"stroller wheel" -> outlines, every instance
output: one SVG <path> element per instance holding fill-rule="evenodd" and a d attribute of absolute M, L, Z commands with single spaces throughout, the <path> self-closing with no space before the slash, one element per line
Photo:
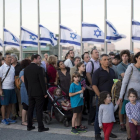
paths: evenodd
<path fill-rule="evenodd" d="M 69 123 L 66 119 L 63 123 L 65 127 L 68 127 L 69 125 Z"/>
<path fill-rule="evenodd" d="M 47 114 L 44 115 L 44 120 L 46 124 L 50 124 L 51 119 L 49 115 Z"/>

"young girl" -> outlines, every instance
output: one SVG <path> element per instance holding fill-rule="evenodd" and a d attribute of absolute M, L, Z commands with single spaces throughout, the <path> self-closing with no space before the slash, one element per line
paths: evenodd
<path fill-rule="evenodd" d="M 60 88 L 56 88 L 54 91 L 54 95 L 55 99 L 59 99 L 57 101 L 60 105 L 65 106 L 69 106 L 69 101 L 68 101 L 63 97 L 62 96 L 62 90 Z"/>
<path fill-rule="evenodd" d="M 79 132 L 86 132 L 85 129 L 81 129 L 80 126 L 81 118 L 81 114 L 83 106 L 83 95 L 84 89 L 82 89 L 81 85 L 79 81 L 80 81 L 80 74 L 77 72 L 75 72 L 72 76 L 72 82 L 73 82 L 70 86 L 69 94 L 71 103 L 71 106 L 73 110 L 72 124 L 72 128 L 71 133 L 75 134 L 79 134 Z"/>
<path fill-rule="evenodd" d="M 129 124 L 131 132 L 131 140 L 136 140 L 140 138 L 140 102 L 136 101 L 138 97 L 136 90 L 135 91 L 132 87 L 130 90 L 129 88 L 128 94 L 128 98 L 130 102 L 126 104 L 126 112 L 127 116 L 129 119 Z M 139 138 L 137 138 L 137 130 L 138 132 Z"/>
<path fill-rule="evenodd" d="M 105 140 L 109 140 L 109 136 L 110 136 L 113 126 L 113 125 L 115 121 L 114 113 L 117 109 L 120 101 L 118 100 L 115 107 L 114 106 L 112 102 L 111 101 L 111 97 L 109 93 L 110 92 L 104 91 L 100 93 L 99 106 L 99 115 L 98 113 L 99 126 L 102 130 L 103 128 L 104 134 L 104 136 Z"/>

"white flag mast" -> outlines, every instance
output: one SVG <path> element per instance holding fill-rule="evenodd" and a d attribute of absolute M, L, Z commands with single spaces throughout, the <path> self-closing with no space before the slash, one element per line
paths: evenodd
<path fill-rule="evenodd" d="M 58 11 L 59 15 L 58 28 L 59 32 L 59 36 L 58 49 L 58 56 L 60 61 L 62 58 L 62 46 L 60 45 L 61 33 L 60 27 L 61 21 L 61 0 L 59 0 L 59 4 L 57 5 L 59 5 L 58 10 L 59 8 L 59 13 Z"/>
<path fill-rule="evenodd" d="M 130 34 L 130 50 L 133 51 L 134 51 L 134 43 L 132 41 L 132 21 L 134 17 L 134 2 L 135 1 L 131 0 L 131 21 Z"/>
<path fill-rule="evenodd" d="M 24 59 L 23 58 L 23 52 L 21 42 L 21 32 L 22 20 L 22 0 L 20 0 L 20 60 Z"/>
<path fill-rule="evenodd" d="M 107 16 L 107 0 L 104 0 L 104 53 L 107 53 L 107 44 L 106 40 L 107 32 L 107 26 L 106 22 Z"/>
<path fill-rule="evenodd" d="M 84 52 L 84 47 L 82 41 L 82 28 L 83 16 L 83 0 L 81 0 L 81 56 Z"/>
<path fill-rule="evenodd" d="M 40 20 L 40 0 L 38 0 L 38 54 L 41 55 L 41 51 L 39 39 L 40 39 L 40 26 L 39 28 Z"/>
<path fill-rule="evenodd" d="M 5 51 L 4 38 L 4 34 L 5 22 L 5 0 L 3 0 L 3 57 L 5 55 Z"/>

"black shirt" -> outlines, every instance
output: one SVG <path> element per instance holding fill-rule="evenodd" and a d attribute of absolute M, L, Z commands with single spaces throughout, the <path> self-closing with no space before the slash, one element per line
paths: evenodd
<path fill-rule="evenodd" d="M 92 80 L 92 85 L 96 85 L 101 93 L 103 91 L 109 91 L 107 92 L 111 93 L 111 91 L 113 84 L 113 79 L 115 79 L 115 73 L 113 69 L 109 68 L 109 73 L 101 67 L 99 68 L 93 73 Z"/>
<path fill-rule="evenodd" d="M 15 76 L 19 76 L 20 70 L 21 72 L 21 67 L 20 63 L 17 63 L 16 67 L 15 65 Z"/>

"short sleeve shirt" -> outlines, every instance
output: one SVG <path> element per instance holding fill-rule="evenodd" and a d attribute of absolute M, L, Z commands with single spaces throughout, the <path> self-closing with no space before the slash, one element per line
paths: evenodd
<path fill-rule="evenodd" d="M 101 67 L 100 68 L 96 70 L 93 74 L 92 79 L 92 84 L 97 86 L 100 92 L 105 91 L 109 91 L 107 92 L 111 93 L 111 91 L 113 84 L 113 79 L 115 79 L 115 73 L 113 69 L 109 68 L 109 73 Z"/>
<path fill-rule="evenodd" d="M 83 98 L 80 97 L 80 94 L 77 94 L 77 95 L 70 97 L 71 107 L 74 108 L 76 107 L 84 105 L 83 104 Z M 73 82 L 70 86 L 69 93 L 75 93 L 81 90 L 82 88 L 81 89 L 81 85 L 79 82 L 79 85 L 77 85 L 74 83 Z"/>
<path fill-rule="evenodd" d="M 8 70 L 10 66 L 8 66 L 5 62 L 0 68 L 0 75 L 1 81 L 5 78 L 4 82 L 2 84 L 2 89 L 14 89 L 14 82 L 15 80 L 14 79 L 15 73 L 15 69 L 12 65 L 9 72 L 6 78 L 5 77 Z"/>
<path fill-rule="evenodd" d="M 127 65 L 122 62 L 117 66 L 118 79 L 122 79 L 121 75 L 123 72 L 124 74 L 127 68 L 130 64 Z"/>
<path fill-rule="evenodd" d="M 94 68 L 93 72 L 95 72 L 100 66 L 99 60 L 96 61 L 92 58 L 89 60 L 92 61 L 94 65 Z M 88 73 L 92 73 L 92 66 L 91 62 L 88 62 L 86 66 L 86 72 Z"/>

